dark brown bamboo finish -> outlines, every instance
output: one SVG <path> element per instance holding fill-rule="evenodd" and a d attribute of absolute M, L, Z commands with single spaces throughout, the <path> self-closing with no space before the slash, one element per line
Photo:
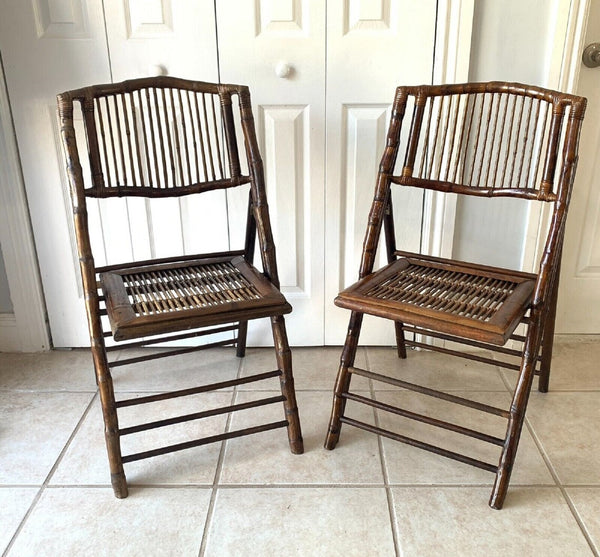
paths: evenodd
<path fill-rule="evenodd" d="M 358 282 L 340 293 L 334 302 L 352 312 L 334 391 L 332 412 L 325 447 L 333 450 L 339 439 L 342 422 L 434 453 L 494 472 L 496 478 L 490 501 L 491 508 L 503 508 L 534 376 L 539 375 L 538 389 L 544 393 L 548 388 L 561 251 L 567 210 L 574 178 L 580 129 L 587 101 L 583 98 L 516 83 L 493 82 L 438 86 L 398 87 L 366 231 Z M 549 202 L 553 209 L 538 272 L 533 274 L 397 250 L 390 190 L 393 184 L 467 195 L 516 198 Z M 378 373 L 353 367 L 364 313 L 394 321 L 399 358 L 407 358 L 406 346 L 425 348 L 517 371 L 518 377 L 510 408 L 505 411 Z M 429 416 L 421 415 L 350 392 L 351 378 L 354 374 L 498 416 L 507 421 L 505 438 L 495 437 Z M 344 414 L 348 400 L 502 447 L 498 464 L 484 463 L 473 458 L 354 419 Z M 500 355 L 498 359 L 421 341 L 418 336 L 494 351 Z M 388 265 L 373 273 L 375 255 L 383 227 Z M 402 125 L 410 128 L 401 145 Z M 524 335 L 514 332 L 519 324 L 526 330 Z M 522 348 L 504 346 L 510 339 Z"/>
<path fill-rule="evenodd" d="M 246 86 L 204 83 L 169 77 L 155 77 L 81 88 L 58 95 L 58 110 L 73 205 L 74 220 L 94 365 L 100 394 L 112 484 L 116 497 L 126 497 L 128 492 L 123 463 L 282 427 L 287 429 L 291 452 L 298 454 L 304 452 L 295 394 L 291 355 L 283 316 L 292 309 L 279 291 L 277 265 L 265 191 L 263 169 L 255 133 L 249 90 Z M 95 268 L 88 226 L 86 198 L 136 196 L 159 199 L 245 185 L 250 187 L 244 248 L 220 253 L 184 255 Z M 271 320 L 278 370 L 168 393 L 116 401 L 110 368 L 221 346 L 236 345 L 239 358 L 245 355 L 247 320 L 266 317 Z M 171 425 L 283 402 L 284 419 L 239 430 L 163 446 L 130 455 L 121 455 L 121 437 L 154 429 L 167 430 Z M 282 395 L 211 409 L 119 428 L 118 409 L 268 380 L 278 376 Z M 232 338 L 110 362 L 106 354 L 117 348 L 149 346 L 224 333 L 238 333 Z M 86 137 L 77 137 L 74 125 L 74 105 L 80 106 Z M 264 273 L 252 266 L 257 236 Z M 124 343 L 107 349 L 105 337 Z M 234 116 L 233 102 L 239 105 L 239 119 Z M 238 152 L 238 134 L 243 141 L 244 151 Z M 110 331 L 102 322 L 108 318 Z"/>

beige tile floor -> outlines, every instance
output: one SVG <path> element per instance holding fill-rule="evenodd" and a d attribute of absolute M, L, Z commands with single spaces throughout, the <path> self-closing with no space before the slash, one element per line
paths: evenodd
<path fill-rule="evenodd" d="M 297 390 L 306 454 L 297 457 L 288 451 L 284 430 L 272 431 L 125 465 L 131 489 L 128 499 L 116 500 L 109 485 L 98 398 L 88 351 L 81 350 L 22 355 L 0 353 L 0 553 L 12 556 L 297 555 L 303 556 L 556 555 L 600 555 L 600 338 L 558 337 L 549 394 L 533 393 L 506 507 L 498 513 L 487 506 L 493 475 L 347 426 L 335 451 L 322 449 L 340 348 L 295 348 L 293 354 Z M 409 352 L 409 360 L 399 361 L 391 348 L 360 348 L 357 365 L 375 370 L 394 366 L 410 380 L 493 404 L 508 404 L 514 375 L 492 367 L 424 352 Z M 229 349 L 209 352 L 201 365 L 194 354 L 176 358 L 115 369 L 115 389 L 121 397 L 198 384 L 197 375 L 208 381 L 275 368 L 271 350 L 250 349 L 246 358 L 239 361 Z M 488 460 L 497 454 L 414 423 L 391 423 L 389 416 L 349 404 L 349 410 L 355 418 L 378 423 Z M 279 405 L 177 426 L 169 442 L 250 425 L 271 415 L 280 420 Z M 178 400 L 175 410 L 247 400 L 276 390 L 276 383 L 268 383 Z M 406 405 L 420 412 L 446 412 L 448 404 L 395 389 L 379 391 L 365 379 L 359 377 L 353 388 L 372 392 L 379 400 Z M 504 426 L 493 419 L 483 421 L 465 409 L 452 419 L 495 433 Z M 140 408 L 122 417 L 123 426 L 143 417 Z M 144 443 L 132 442 L 126 451 L 151 446 L 155 433 Z M 165 402 L 159 404 L 166 413 L 175 411 Z"/>

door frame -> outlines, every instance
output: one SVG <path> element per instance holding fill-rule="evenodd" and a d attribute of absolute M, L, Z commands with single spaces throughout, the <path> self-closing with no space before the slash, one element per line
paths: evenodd
<path fill-rule="evenodd" d="M 545 86 L 567 93 L 574 93 L 579 80 L 581 57 L 584 46 L 585 35 L 591 0 L 556 0 L 554 12 L 556 15 L 552 37 L 566 37 L 562 44 L 554 41 Z M 546 232 L 550 222 L 551 208 L 546 204 L 542 207 L 538 204 L 530 204 L 526 219 L 526 237 L 523 248 L 521 262 L 521 269 L 532 272 L 536 272 L 544 247 Z"/>
<path fill-rule="evenodd" d="M 1 57 L 0 54 L 0 160 L 4 161 L 0 168 L 0 244 L 5 263 L 11 299 L 13 304 L 13 314 L 0 314 L 0 350 L 32 352 L 50 349 L 51 345 L 45 310 L 45 302 L 42 288 L 20 161 L 12 120 L 12 116 Z"/>

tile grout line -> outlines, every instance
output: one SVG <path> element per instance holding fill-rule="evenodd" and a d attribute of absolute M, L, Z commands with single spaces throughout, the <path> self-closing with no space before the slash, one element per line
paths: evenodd
<path fill-rule="evenodd" d="M 583 521 L 579 515 L 574 504 L 565 487 L 561 485 L 560 488 L 562 494 L 572 514 L 592 552 L 595 557 L 599 555 L 595 548 L 592 537 L 588 532 Z"/>
<path fill-rule="evenodd" d="M 219 486 L 219 482 L 221 475 L 227 443 L 226 439 L 221 442 L 221 446 L 211 490 L 211 494 L 205 522 L 200 546 L 198 552 L 198 557 L 202 557 L 205 555 L 208 538 L 208 534 L 212 521 L 216 502 L 216 498 Z M 241 378 L 243 369 L 245 358 L 239 358 L 238 370 L 236 376 L 237 379 Z M 225 427 L 225 433 L 230 430 L 233 412 L 229 412 L 227 416 Z M 237 384 L 233 389 L 230 404 L 233 405 L 237 397 Z"/>
<path fill-rule="evenodd" d="M 264 484 L 258 483 L 254 484 L 246 483 L 217 485 L 220 490 L 258 489 L 262 490 L 293 489 L 311 489 L 315 488 L 338 489 L 366 489 L 381 488 L 384 484 L 377 482 L 372 483 L 274 483 Z M 489 488 L 491 483 L 397 483 L 389 482 L 389 488 L 432 489 L 430 488 L 449 489 L 476 488 Z M 183 489 L 196 489 L 203 490 L 212 488 L 213 484 L 206 483 L 172 484 L 154 484 L 130 483 L 130 487 L 143 490 L 162 489 L 174 490 Z M 46 486 L 47 490 L 62 489 L 76 489 L 80 488 L 93 489 L 102 489 L 111 488 L 110 484 L 55 484 Z M 540 483 L 518 483 L 514 487 L 530 489 L 534 488 L 545 489 L 553 489 L 562 487 L 555 485 Z M 17 488 L 22 489 L 34 489 L 42 486 L 31 484 L 12 484 L 10 485 L 1 485 L 0 490 Z M 563 486 L 566 489 L 576 488 L 581 489 L 600 490 L 600 486 L 595 484 L 575 484 Z"/>
<path fill-rule="evenodd" d="M 400 557 L 400 553 L 399 538 L 397 530 L 397 525 L 393 502 L 393 498 L 389 481 L 385 456 L 383 448 L 383 439 L 377 434 L 378 447 L 386 497 L 388 508 L 392 538 L 396 557 Z M 380 428 L 379 417 L 375 408 L 372 408 L 375 426 Z M 371 370 L 370 360 L 367 348 L 364 348 L 366 365 L 367 369 Z M 375 400 L 375 391 L 373 381 L 369 378 L 370 395 Z"/>
<path fill-rule="evenodd" d="M 45 490 L 48 488 L 48 483 L 61 462 L 73 439 L 80 429 L 83 422 L 89 413 L 94 402 L 98 395 L 97 390 L 91 398 L 88 404 L 59 454 L 50 470 L 41 485 L 37 493 L 11 539 L 7 545 L 2 557 L 7 556 L 17 539 Z"/>

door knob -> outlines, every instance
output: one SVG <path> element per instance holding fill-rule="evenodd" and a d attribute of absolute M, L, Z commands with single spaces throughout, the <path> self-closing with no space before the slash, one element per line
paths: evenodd
<path fill-rule="evenodd" d="M 275 69 L 275 73 L 277 77 L 282 78 L 288 78 L 293 74 L 294 70 L 293 66 L 283 61 L 277 63 Z"/>
<path fill-rule="evenodd" d="M 598 42 L 589 44 L 583 51 L 582 60 L 584 65 L 590 68 L 594 68 L 600 66 L 600 42 Z"/>
<path fill-rule="evenodd" d="M 161 64 L 157 64 L 153 65 L 149 65 L 148 68 L 148 74 L 151 76 L 164 76 L 168 75 L 168 71 L 165 65 Z"/>

